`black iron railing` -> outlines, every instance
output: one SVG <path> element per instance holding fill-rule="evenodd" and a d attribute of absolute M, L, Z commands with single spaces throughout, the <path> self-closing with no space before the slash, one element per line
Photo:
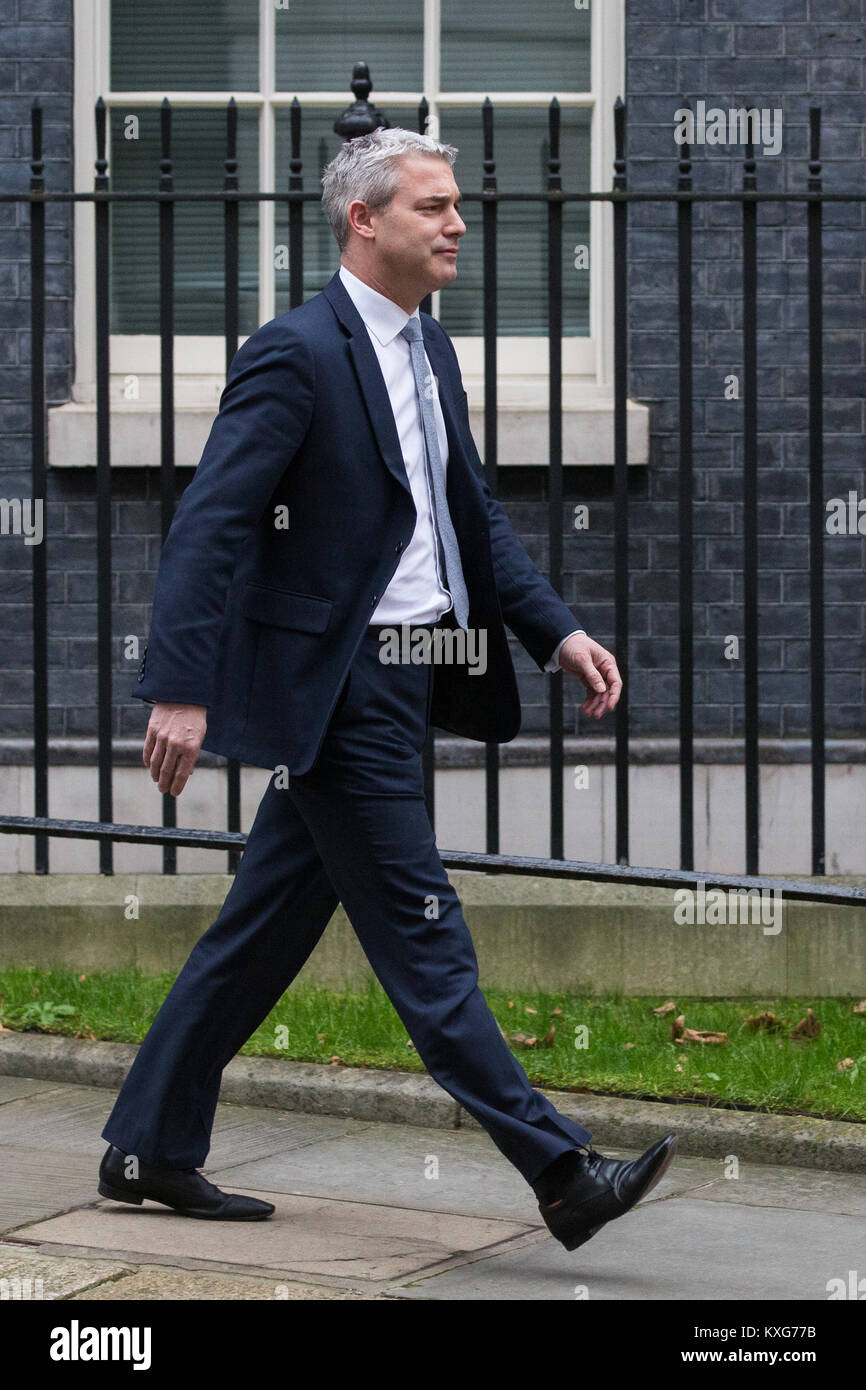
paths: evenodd
<path fill-rule="evenodd" d="M 701 881 L 722 885 L 783 886 L 788 895 L 847 902 L 864 898 L 858 890 L 757 879 L 759 816 L 758 505 L 757 203 L 806 203 L 808 228 L 810 603 L 812 808 L 811 813 L 812 873 L 825 873 L 825 788 L 822 363 L 822 210 L 825 202 L 863 202 L 866 194 L 824 192 L 821 181 L 819 108 L 810 109 L 809 187 L 799 194 L 758 191 L 754 146 L 746 144 L 741 192 L 694 192 L 689 148 L 681 147 L 677 191 L 629 191 L 625 153 L 625 105 L 615 105 L 615 164 L 612 190 L 567 192 L 561 187 L 559 102 L 552 100 L 548 111 L 548 170 L 543 191 L 500 192 L 494 155 L 494 109 L 488 98 L 483 105 L 483 171 L 481 192 L 463 192 L 464 201 L 482 203 L 485 473 L 494 496 L 497 490 L 497 213 L 502 202 L 535 202 L 547 207 L 549 386 L 549 578 L 562 591 L 563 524 L 562 355 L 563 303 L 563 208 L 566 203 L 612 203 L 614 267 L 614 520 L 615 650 L 625 686 L 615 717 L 616 865 L 586 865 L 563 860 L 563 690 L 558 677 L 549 682 L 550 860 L 499 856 L 499 748 L 486 745 L 486 855 L 443 854 L 447 865 L 675 885 L 695 882 L 693 841 L 694 729 L 693 531 L 692 210 L 696 202 L 739 202 L 742 207 L 744 616 L 746 877 L 702 875 Z M 245 837 L 240 833 L 240 768 L 228 762 L 227 831 L 177 830 L 174 797 L 164 795 L 163 828 L 114 825 L 112 807 L 111 489 L 109 423 L 109 210 L 112 202 L 158 203 L 161 367 L 161 523 L 163 540 L 172 521 L 175 493 L 174 418 L 174 213 L 177 202 L 218 202 L 224 208 L 224 327 L 226 371 L 237 349 L 239 332 L 239 204 L 244 201 L 287 203 L 291 308 L 303 302 L 303 204 L 322 195 L 303 188 L 300 103 L 291 105 L 291 152 L 288 190 L 277 193 L 239 191 L 236 104 L 227 103 L 224 188 L 211 192 L 177 192 L 172 179 L 171 104 L 161 107 L 161 159 L 157 190 L 112 193 L 106 157 L 106 105 L 96 104 L 97 159 L 93 192 L 52 193 L 45 190 L 40 106 L 33 105 L 30 193 L 0 195 L 0 201 L 30 203 L 33 496 L 46 496 L 45 328 L 46 324 L 45 207 L 51 200 L 93 203 L 95 216 L 97 465 L 96 476 L 99 820 L 90 822 L 51 819 L 48 806 L 47 599 L 47 538 L 33 549 L 34 817 L 0 816 L 0 831 L 35 835 L 35 872 L 47 873 L 49 836 L 96 838 L 100 846 L 100 871 L 111 874 L 113 841 L 157 842 L 163 846 L 163 872 L 176 873 L 176 849 L 180 844 L 228 850 L 230 870 L 236 868 Z M 679 334 L 679 636 L 680 870 L 629 868 L 629 513 L 627 483 L 628 208 L 635 201 L 677 203 Z M 423 753 L 428 804 L 433 818 L 433 735 Z M 426 129 L 429 108 L 423 99 L 418 107 L 418 129 Z"/>

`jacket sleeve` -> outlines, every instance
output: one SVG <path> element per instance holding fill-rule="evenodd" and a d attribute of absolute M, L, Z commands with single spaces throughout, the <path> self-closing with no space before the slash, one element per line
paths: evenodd
<path fill-rule="evenodd" d="M 545 577 L 539 572 L 524 546 L 515 533 L 504 507 L 490 492 L 470 428 L 467 395 L 460 382 L 458 358 L 450 340 L 442 329 L 442 335 L 452 355 L 457 383 L 456 398 L 457 414 L 467 448 L 469 461 L 482 487 L 487 507 L 496 586 L 504 621 L 540 668 L 545 670 L 559 644 L 577 629 L 582 630 L 575 616 Z"/>
<path fill-rule="evenodd" d="M 182 495 L 162 550 L 155 588 L 150 634 L 133 693 L 139 699 L 209 705 L 213 697 L 213 676 L 228 590 L 241 546 L 259 522 L 276 487 L 309 429 L 315 395 L 315 364 L 311 348 L 283 322 L 270 321 L 250 336 L 233 357 L 215 419 L 195 474 Z"/>

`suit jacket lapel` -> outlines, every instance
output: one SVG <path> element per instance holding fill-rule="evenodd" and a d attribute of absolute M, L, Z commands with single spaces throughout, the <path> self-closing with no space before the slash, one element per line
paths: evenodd
<path fill-rule="evenodd" d="M 383 459 L 390 472 L 411 497 L 411 493 L 393 413 L 377 358 L 364 322 L 336 272 L 323 290 L 348 334 L 347 349 L 359 381 L 362 397 Z M 437 338 L 424 331 L 424 347 L 438 382 L 438 394 L 445 424 L 449 448 L 448 493 L 452 492 L 454 476 L 465 454 L 449 389 L 445 352 Z M 468 475 L 478 487 L 472 469 L 467 467 L 461 470 L 461 475 Z"/>
<path fill-rule="evenodd" d="M 380 367 L 365 324 L 336 272 L 323 291 L 332 305 L 340 321 L 348 332 L 347 350 L 357 375 L 364 404 L 384 462 L 396 480 L 412 498 L 393 413 Z"/>

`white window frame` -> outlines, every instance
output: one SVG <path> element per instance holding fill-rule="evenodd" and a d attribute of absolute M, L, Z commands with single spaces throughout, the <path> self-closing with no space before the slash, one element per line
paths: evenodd
<path fill-rule="evenodd" d="M 257 109 L 259 116 L 259 187 L 266 191 L 273 183 L 276 111 L 290 107 L 296 93 L 274 90 L 277 9 L 274 0 L 259 0 L 259 73 L 267 79 L 261 91 L 150 91 L 110 90 L 110 0 L 73 0 L 75 59 L 74 122 L 74 188 L 92 189 L 96 155 L 94 105 L 100 94 L 108 107 L 158 107 L 166 95 L 174 106 L 224 108 L 231 95 L 239 107 Z M 625 0 L 591 0 L 590 92 L 440 92 L 440 0 L 424 0 L 423 91 L 374 90 L 379 108 L 417 107 L 422 93 L 430 105 L 429 133 L 438 138 L 441 114 L 447 107 L 480 107 L 489 94 L 496 110 L 546 107 L 555 94 L 562 107 L 590 110 L 590 189 L 610 189 L 614 158 L 613 106 L 617 95 L 625 96 Z M 588 336 L 562 338 L 565 462 L 586 464 L 612 463 L 613 305 L 612 206 L 604 201 L 590 203 L 591 256 Z M 74 306 L 75 373 L 70 403 L 49 410 L 49 459 L 61 467 L 95 463 L 95 340 L 94 205 L 74 204 L 75 301 Z M 109 343 L 112 463 L 151 463 L 160 395 L 159 335 L 112 334 Z M 542 419 L 548 406 L 548 346 L 546 337 L 500 335 L 497 340 L 497 386 L 502 425 L 499 463 L 544 463 Z M 178 462 L 197 461 L 225 381 L 223 335 L 175 335 L 174 380 Z M 259 324 L 275 315 L 275 202 L 259 203 Z M 477 443 L 483 438 L 483 336 L 454 336 Z M 648 459 L 648 411 L 629 401 L 628 463 L 645 464 Z M 349 89 L 297 92 L 304 109 L 323 108 L 336 114 L 349 103 Z M 468 169 L 460 181 L 464 189 L 480 187 L 481 170 Z M 135 376 L 139 398 L 129 401 L 125 382 Z M 433 296 L 432 313 L 438 318 L 438 293 Z"/>
<path fill-rule="evenodd" d="M 273 0 L 259 0 L 259 71 L 266 81 L 260 92 L 162 92 L 111 91 L 110 86 L 110 0 L 74 0 L 75 50 L 75 188 L 92 188 L 96 153 L 93 105 L 100 94 L 108 106 L 158 106 L 166 95 L 174 106 L 224 106 L 233 94 L 238 105 L 259 110 L 259 186 L 264 190 L 273 187 L 276 110 L 290 106 L 295 92 L 277 92 L 273 85 L 277 12 Z M 610 188 L 614 158 L 612 109 L 616 96 L 624 93 L 625 59 L 625 0 L 591 0 L 591 90 L 587 92 L 491 92 L 495 109 L 546 106 L 555 94 L 563 107 L 591 110 L 590 180 L 592 189 Z M 610 204 L 591 202 L 590 336 L 563 338 L 563 377 L 605 387 L 612 383 L 612 260 Z M 72 400 L 90 403 L 95 400 L 94 243 L 92 204 L 75 204 L 75 323 L 76 369 Z M 224 344 L 221 335 L 176 335 L 175 368 L 179 378 L 177 404 L 210 403 L 218 397 L 224 377 Z M 440 0 L 424 0 L 423 89 L 430 107 L 429 133 L 438 139 L 441 112 L 448 107 L 481 106 L 488 92 L 440 92 Z M 543 337 L 503 336 L 498 338 L 498 366 L 501 385 L 518 376 L 526 384 L 527 372 L 546 385 L 548 345 Z M 155 380 L 158 401 L 159 335 L 110 335 L 111 375 L 119 381 L 131 372 Z M 259 203 L 259 323 L 274 317 L 275 203 Z M 476 336 L 453 338 L 468 384 L 483 381 L 483 338 Z M 347 104 L 349 93 L 345 90 L 297 92 L 304 108 L 318 107 L 337 112 Z M 417 105 L 422 92 L 375 91 L 378 107 Z M 438 317 L 438 294 L 433 297 L 433 314 Z"/>

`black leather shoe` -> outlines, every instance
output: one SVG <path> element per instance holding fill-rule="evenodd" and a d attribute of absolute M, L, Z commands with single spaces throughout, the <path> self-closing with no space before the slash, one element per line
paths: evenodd
<path fill-rule="evenodd" d="M 570 1251 L 588 1241 L 605 1224 L 631 1210 L 661 1179 L 676 1154 L 678 1141 L 676 1133 L 671 1133 L 636 1159 L 623 1161 L 606 1158 L 590 1147 L 578 1155 L 576 1169 L 561 1198 L 548 1204 L 539 1203 L 539 1210 L 549 1230 Z"/>
<path fill-rule="evenodd" d="M 98 1192 L 103 1196 L 117 1201 L 140 1205 L 145 1198 L 167 1205 L 182 1215 L 202 1219 L 225 1220 L 261 1220 L 271 1215 L 276 1208 L 271 1203 L 244 1195 L 224 1193 L 194 1168 L 176 1169 L 153 1167 L 138 1161 L 138 1178 L 125 1176 L 124 1162 L 127 1156 L 117 1147 L 110 1145 L 102 1159 L 99 1170 Z"/>

